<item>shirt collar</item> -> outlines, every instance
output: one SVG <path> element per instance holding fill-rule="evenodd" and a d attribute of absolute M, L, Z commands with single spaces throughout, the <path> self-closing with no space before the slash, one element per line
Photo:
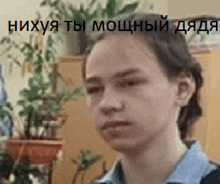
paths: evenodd
<path fill-rule="evenodd" d="M 198 141 L 189 141 L 185 144 L 187 144 L 188 150 L 184 155 L 174 167 L 170 173 L 170 174 L 164 183 L 166 184 L 170 183 L 171 184 L 195 184 L 200 183 L 201 179 L 207 171 L 211 169 L 215 169 L 215 166 L 211 165 L 208 161 L 206 156 L 202 151 L 202 150 Z M 116 161 L 113 165 L 111 169 L 109 171 L 102 179 L 98 180 L 95 181 L 98 183 L 105 183 L 109 184 L 111 183 L 116 184 L 120 184 L 121 174 L 118 173 L 121 172 L 120 161 Z"/>
<path fill-rule="evenodd" d="M 215 166 L 211 165 L 208 161 L 206 156 L 202 150 L 198 141 L 191 141 L 187 143 L 188 149 L 187 153 L 186 153 L 176 165 L 166 181 L 168 183 L 174 183 L 191 184 L 195 184 L 200 183 L 201 179 L 208 170 L 215 169 Z"/>

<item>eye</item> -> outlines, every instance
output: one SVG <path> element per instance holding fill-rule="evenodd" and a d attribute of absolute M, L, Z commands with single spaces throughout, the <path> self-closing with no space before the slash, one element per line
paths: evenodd
<path fill-rule="evenodd" d="M 90 88 L 87 88 L 87 93 L 90 94 L 96 93 L 99 92 L 100 88 L 98 87 L 94 87 Z"/>
<path fill-rule="evenodd" d="M 121 83 L 121 86 L 124 87 L 131 87 L 139 84 L 141 82 L 137 81 L 128 81 Z"/>

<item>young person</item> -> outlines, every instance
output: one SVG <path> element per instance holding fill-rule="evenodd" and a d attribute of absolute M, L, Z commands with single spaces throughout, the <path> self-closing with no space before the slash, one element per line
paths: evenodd
<path fill-rule="evenodd" d="M 207 176 L 216 171 L 216 165 L 210 163 L 205 155 L 202 151 L 197 141 L 186 141 L 188 133 L 192 125 L 202 115 L 202 110 L 199 104 L 199 95 L 203 80 L 201 74 L 201 68 L 192 57 L 189 52 L 183 35 L 179 34 L 175 34 L 176 27 L 169 22 L 169 30 L 164 29 L 160 31 L 155 31 L 155 28 L 150 31 L 141 30 L 139 25 L 132 35 L 129 31 L 104 31 L 98 34 L 92 39 L 85 55 L 85 60 L 83 70 L 83 75 L 87 96 L 90 101 L 90 109 L 96 124 L 97 130 L 105 141 L 117 152 L 117 158 L 115 163 L 109 171 L 102 177 L 94 181 L 93 183 L 112 184 L 198 184 L 201 182 L 207 182 Z M 134 24 L 140 25 L 142 20 L 144 28 L 145 21 L 154 26 L 156 20 L 159 26 L 161 21 L 162 25 L 165 23 L 159 15 L 137 13 L 127 15 L 119 19 L 122 23 L 126 22 L 134 30 Z M 219 176 L 215 174 L 215 182 L 220 183 Z"/>

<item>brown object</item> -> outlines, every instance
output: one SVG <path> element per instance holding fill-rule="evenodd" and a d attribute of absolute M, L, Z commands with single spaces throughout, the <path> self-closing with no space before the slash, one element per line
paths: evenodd
<path fill-rule="evenodd" d="M 203 52 L 199 52 L 194 54 L 199 61 L 202 66 L 203 70 L 204 81 L 204 85 L 201 92 L 201 102 L 203 109 L 203 116 L 195 123 L 192 134 L 194 139 L 198 139 L 201 143 L 202 147 L 207 154 L 209 159 L 217 161 L 215 162 L 220 162 L 220 149 L 219 145 L 220 135 L 220 115 L 219 111 L 220 107 L 220 91 L 219 93 L 220 85 L 220 52 L 210 51 Z"/>
<path fill-rule="evenodd" d="M 79 54 L 77 55 L 69 55 L 63 56 L 59 58 L 59 62 L 67 63 L 72 62 L 82 62 L 83 60 L 83 55 Z M 60 65 L 59 63 L 58 66 Z"/>
<path fill-rule="evenodd" d="M 20 154 L 20 160 L 22 160 L 22 158 L 27 158 L 30 164 L 50 164 L 55 158 L 55 157 L 59 150 L 61 150 L 63 143 L 63 141 L 59 140 L 15 140 L 11 139 L 13 140 L 9 140 L 6 145 L 6 150 L 12 157 L 15 162 L 19 157 Z"/>
<path fill-rule="evenodd" d="M 22 67 L 22 76 L 26 75 L 24 74 L 27 73 L 32 73 L 34 68 L 34 66 L 32 62 L 23 62 Z"/>
<path fill-rule="evenodd" d="M 32 73 L 34 69 L 34 66 L 32 62 L 24 62 L 22 66 L 22 73 L 21 71 L 22 75 L 23 77 L 25 73 Z"/>

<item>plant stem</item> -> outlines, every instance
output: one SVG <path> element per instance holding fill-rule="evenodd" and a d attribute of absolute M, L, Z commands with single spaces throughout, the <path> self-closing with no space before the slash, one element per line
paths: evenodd
<path fill-rule="evenodd" d="M 74 176 L 73 175 L 72 184 L 76 184 L 77 178 L 79 174 L 80 174 L 82 170 L 81 167 L 78 167 Z"/>
<path fill-rule="evenodd" d="M 86 172 L 85 170 L 82 174 L 81 180 L 81 184 L 83 184 L 84 179 L 85 179 Z"/>
<path fill-rule="evenodd" d="M 27 136 L 27 139 L 30 139 L 30 129 L 32 117 L 32 112 L 31 110 L 28 114 L 27 122 L 28 124 L 27 125 L 27 129 L 25 133 L 25 136 Z"/>

